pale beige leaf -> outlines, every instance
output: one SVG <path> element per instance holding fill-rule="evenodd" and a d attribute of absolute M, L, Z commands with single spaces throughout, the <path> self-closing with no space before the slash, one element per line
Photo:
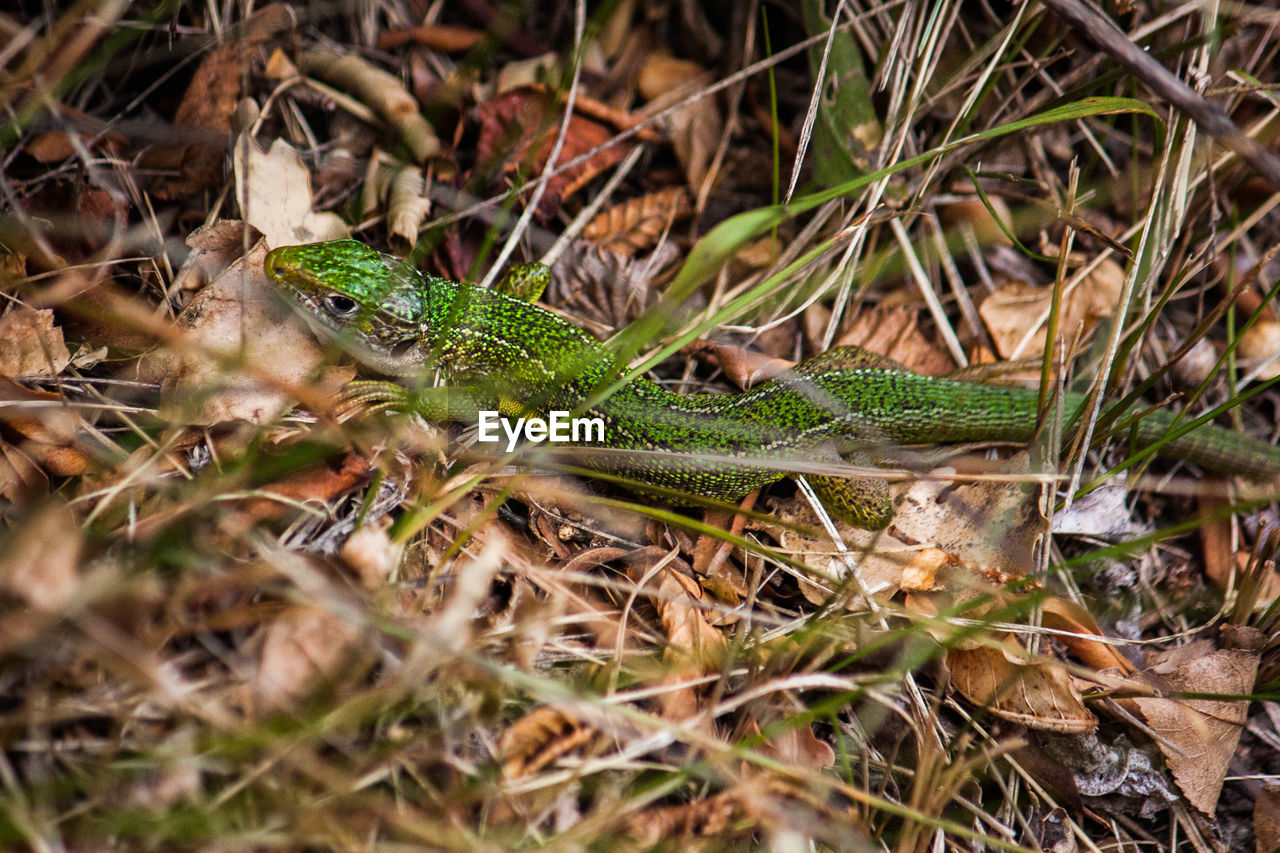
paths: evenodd
<path fill-rule="evenodd" d="M 282 139 L 276 139 L 268 151 L 262 151 L 247 130 L 236 142 L 233 156 L 237 199 L 244 219 L 264 234 L 268 247 L 274 247 L 342 238 L 350 232 L 340 217 L 333 213 L 312 211 L 312 190 L 310 176 L 297 151 Z"/>
<path fill-rule="evenodd" d="M 895 513 L 894 528 L 900 537 L 938 548 L 952 555 L 964 563 L 996 576 L 1013 578 L 1025 576 L 1032 568 L 1035 543 L 1045 530 L 1045 521 L 1036 504 L 1036 486 L 1011 473 L 1008 478 L 955 483 L 944 477 L 919 480 L 911 484 Z M 1026 464 L 1025 455 L 1020 455 L 1014 464 L 1020 467 Z"/>
<path fill-rule="evenodd" d="M 1201 338 L 1194 342 L 1188 352 L 1172 366 L 1172 376 L 1180 389 L 1193 390 L 1206 381 L 1218 365 L 1218 352 L 1207 338 Z"/>
<path fill-rule="evenodd" d="M 326 609 L 308 605 L 288 609 L 267 626 L 253 686 L 254 696 L 259 708 L 264 710 L 290 708 L 319 688 L 331 686 L 337 681 L 359 677 L 364 667 L 357 666 L 364 643 L 363 632 L 359 625 Z"/>
<path fill-rule="evenodd" d="M 422 163 L 440 153 L 441 145 L 430 124 L 421 113 L 418 103 L 406 89 L 400 77 L 376 66 L 368 59 L 355 53 L 339 53 L 326 49 L 312 48 L 298 54 L 295 59 L 299 67 L 306 74 L 315 76 L 352 95 L 379 115 L 397 132 L 400 140 L 410 149 L 416 162 Z"/>
<path fill-rule="evenodd" d="M 56 503 L 37 513 L 3 540 L 3 553 L 0 557 L 0 587 L 24 601 L 35 611 L 55 611 L 70 601 L 80 586 L 80 560 L 82 540 L 79 524 L 66 504 Z"/>
<path fill-rule="evenodd" d="M 52 376 L 61 372 L 72 359 L 65 344 L 61 328 L 53 325 L 53 310 L 34 310 L 19 306 L 13 308 L 0 317 L 0 375 L 12 377 Z"/>
<path fill-rule="evenodd" d="M 1134 520 L 1128 508 L 1129 490 L 1123 476 L 1119 476 L 1072 503 L 1067 510 L 1055 513 L 1052 520 L 1052 532 L 1060 534 L 1093 536 L 1111 541 L 1139 535 L 1144 531 Z"/>
<path fill-rule="evenodd" d="M 522 88 L 534 85 L 548 79 L 555 79 L 561 74 L 559 53 L 552 51 L 540 55 L 508 62 L 498 70 L 494 94 L 504 94 Z"/>
<path fill-rule="evenodd" d="M 388 533 L 389 521 L 385 516 L 380 522 L 365 525 L 355 530 L 342 545 L 338 555 L 357 572 L 364 586 L 371 589 L 379 588 L 386 582 L 400 565 L 404 552 L 404 545 L 393 542 Z"/>
<path fill-rule="evenodd" d="M 387 217 L 389 237 L 397 245 L 411 248 L 416 243 L 419 229 L 430 209 L 430 203 L 425 194 L 425 179 L 421 169 L 415 166 L 405 166 L 396 170 L 390 181 L 388 192 Z"/>
<path fill-rule="evenodd" d="M 1257 380 L 1268 380 L 1280 375 L 1280 321 L 1262 321 L 1249 328 L 1241 338 L 1238 351 L 1243 362 L 1243 366 L 1251 372 L 1257 369 Z"/>
<path fill-rule="evenodd" d="M 1010 281 L 1000 287 L 980 304 L 979 312 L 1001 356 L 1007 360 L 1042 354 L 1047 333 L 1047 320 L 1054 293 L 1052 287 L 1037 287 L 1022 281 Z M 1067 289 L 1063 293 L 1058 324 L 1059 343 L 1071 343 L 1081 329 L 1087 334 L 1101 318 L 1111 316 L 1122 291 L 1124 272 L 1118 265 L 1107 259 L 1075 286 Z"/>
<path fill-rule="evenodd" d="M 275 418 L 294 403 L 289 388 L 303 388 L 314 381 L 325 351 L 272 292 L 261 268 L 267 249 L 261 242 L 196 295 L 174 324 L 184 334 L 183 343 L 148 355 L 140 365 L 141 378 L 162 383 L 167 395 L 162 409 L 169 417 L 187 423 L 209 424 L 241 419 L 261 425 Z M 354 375 L 350 368 L 325 368 L 319 383 L 335 390 Z M 235 364 L 244 365 L 240 371 L 232 369 Z"/>

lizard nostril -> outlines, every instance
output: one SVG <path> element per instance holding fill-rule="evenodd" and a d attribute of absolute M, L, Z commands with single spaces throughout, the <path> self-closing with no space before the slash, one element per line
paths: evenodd
<path fill-rule="evenodd" d="M 285 275 L 285 268 L 281 265 L 273 265 L 272 269 L 272 273 L 274 277 L 281 278 Z"/>

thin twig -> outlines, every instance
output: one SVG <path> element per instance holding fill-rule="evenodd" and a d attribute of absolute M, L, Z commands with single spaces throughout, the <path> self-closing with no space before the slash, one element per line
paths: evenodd
<path fill-rule="evenodd" d="M 1280 159 L 1236 125 L 1222 108 L 1210 102 L 1136 45 L 1116 25 L 1112 20 L 1077 0 L 1041 0 L 1065 21 L 1095 43 L 1157 94 L 1188 116 L 1203 130 L 1240 157 L 1274 188 L 1280 191 Z"/>

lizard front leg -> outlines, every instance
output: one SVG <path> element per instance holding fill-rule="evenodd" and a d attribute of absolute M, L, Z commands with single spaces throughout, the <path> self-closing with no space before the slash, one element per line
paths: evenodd
<path fill-rule="evenodd" d="M 483 407 L 481 397 L 472 389 L 462 386 L 444 386 L 412 388 L 384 380 L 358 380 L 350 383 L 342 390 L 337 408 L 339 417 L 349 416 L 357 411 L 373 412 L 390 411 L 418 414 L 432 422 L 453 421 L 474 423 Z"/>

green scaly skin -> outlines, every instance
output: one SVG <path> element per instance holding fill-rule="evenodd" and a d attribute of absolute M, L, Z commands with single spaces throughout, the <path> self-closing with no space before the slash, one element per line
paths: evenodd
<path fill-rule="evenodd" d="M 275 249 L 265 259 L 266 274 L 321 334 L 337 339 L 363 364 L 387 375 L 422 378 L 433 370 L 444 387 L 407 387 L 384 381 L 353 383 L 347 398 L 388 408 L 411 409 L 433 420 L 475 421 L 479 409 L 495 409 L 511 417 L 565 410 L 604 420 L 604 447 L 619 452 L 587 463 L 647 484 L 729 501 L 786 476 L 789 464 L 848 458 L 861 465 L 885 460 L 888 446 L 983 441 L 1026 442 L 1037 429 L 1039 396 L 1035 391 L 919 375 L 888 359 L 857 348 L 842 347 L 803 363 L 789 374 L 734 395 L 674 394 L 645 379 L 636 379 L 602 401 L 583 407 L 588 398 L 615 378 L 620 368 L 606 349 L 577 328 L 531 302 L 546 283 L 535 274 L 516 277 L 507 292 L 485 290 L 420 273 L 403 262 L 351 239 Z M 1266 480 L 1280 476 L 1280 448 L 1215 427 L 1207 426 L 1169 442 L 1162 451 L 1214 470 Z M 893 509 L 884 479 L 807 476 L 840 517 L 874 530 L 890 523 Z M 1163 439 L 1174 422 L 1171 413 L 1157 412 L 1144 417 L 1132 431 L 1139 446 Z M 1073 423 L 1086 402 L 1079 394 L 1065 397 L 1068 424 Z"/>

